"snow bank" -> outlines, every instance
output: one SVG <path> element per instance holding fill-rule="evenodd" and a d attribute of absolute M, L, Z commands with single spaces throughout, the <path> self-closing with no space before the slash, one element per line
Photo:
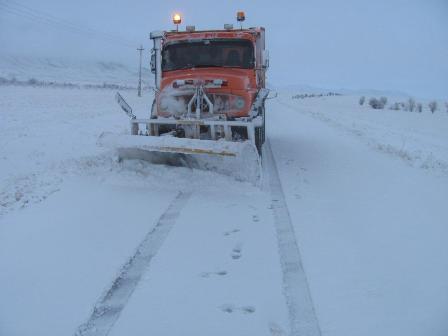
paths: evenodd
<path fill-rule="evenodd" d="M 397 111 L 388 109 L 380 110 L 371 109 L 367 104 L 359 107 L 357 96 L 328 97 L 298 100 L 283 95 L 280 101 L 287 106 L 298 108 L 303 112 L 337 129 L 357 138 L 376 150 L 383 152 L 405 161 L 409 165 L 446 174 L 448 174 L 448 113 L 441 109 L 432 115 L 427 108 L 422 113 L 405 111 L 401 110 Z M 399 97 L 390 97 L 388 102 L 400 101 Z"/>

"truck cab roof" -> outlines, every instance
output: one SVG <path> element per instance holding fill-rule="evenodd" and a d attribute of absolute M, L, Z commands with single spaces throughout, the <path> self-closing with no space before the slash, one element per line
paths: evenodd
<path fill-rule="evenodd" d="M 243 29 L 215 30 L 189 31 L 168 31 L 164 32 L 165 42 L 178 41 L 194 40 L 203 39 L 246 39 L 250 40 L 255 41 L 257 37 L 264 31 L 264 27 L 256 27 L 252 28 Z"/>

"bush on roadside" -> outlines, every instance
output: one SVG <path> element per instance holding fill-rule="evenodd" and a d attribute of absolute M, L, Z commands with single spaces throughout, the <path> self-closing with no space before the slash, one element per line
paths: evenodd
<path fill-rule="evenodd" d="M 41 84 L 38 80 L 34 78 L 30 78 L 29 80 L 28 78 L 27 84 L 33 86 L 35 86 Z"/>
<path fill-rule="evenodd" d="M 387 99 L 386 97 L 382 97 L 379 99 L 373 97 L 369 99 L 369 105 L 374 109 L 384 109 L 384 108 L 387 103 Z"/>
<path fill-rule="evenodd" d="M 437 110 L 438 106 L 436 101 L 431 101 L 428 105 L 429 108 L 432 113 L 433 113 Z"/>
<path fill-rule="evenodd" d="M 315 98 L 327 97 L 338 96 L 342 96 L 342 94 L 334 92 L 329 92 L 327 93 L 322 93 L 316 94 L 314 93 L 310 94 L 304 93 L 306 94 L 299 94 L 292 96 L 292 99 L 296 99 Z"/>
<path fill-rule="evenodd" d="M 417 106 L 417 110 L 420 114 L 423 110 L 423 106 L 422 103 L 418 103 Z"/>
<path fill-rule="evenodd" d="M 414 99 L 413 98 L 409 98 L 407 104 L 407 110 L 411 112 L 413 112 L 414 111 L 416 107 L 416 103 Z"/>
<path fill-rule="evenodd" d="M 393 103 L 390 107 L 389 106 L 390 110 L 394 110 L 396 111 L 400 110 L 400 108 L 401 104 L 397 102 Z"/>

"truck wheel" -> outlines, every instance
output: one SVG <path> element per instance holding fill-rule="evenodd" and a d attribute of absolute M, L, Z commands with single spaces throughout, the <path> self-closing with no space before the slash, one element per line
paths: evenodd
<path fill-rule="evenodd" d="M 255 144 L 258 152 L 260 156 L 262 155 L 263 137 L 263 132 L 262 127 L 256 127 L 255 130 Z"/>
<path fill-rule="evenodd" d="M 260 109 L 259 115 L 261 115 L 263 120 L 263 123 L 261 127 L 256 127 L 255 130 L 255 144 L 258 152 L 261 157 L 262 155 L 262 147 L 265 141 L 265 113 L 264 104 Z"/>
<path fill-rule="evenodd" d="M 156 103 L 156 99 L 154 99 L 152 103 L 150 115 L 150 119 L 156 119 L 155 111 Z"/>
<path fill-rule="evenodd" d="M 265 107 L 263 102 L 262 111 L 263 122 L 262 131 L 262 142 L 264 145 L 266 137 L 265 126 Z"/>

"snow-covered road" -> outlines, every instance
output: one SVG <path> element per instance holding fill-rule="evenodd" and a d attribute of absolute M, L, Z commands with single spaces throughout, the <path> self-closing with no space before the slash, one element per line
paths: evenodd
<path fill-rule="evenodd" d="M 339 104 L 350 98 L 343 97 L 324 102 L 304 103 L 283 98 L 271 104 L 269 135 L 298 239 L 306 272 L 323 335 L 446 335 L 448 331 L 447 315 L 448 311 L 448 211 L 445 203 L 448 198 L 448 176 L 441 170 L 413 165 L 401 156 L 371 145 L 358 133 L 340 127 L 342 117 L 352 116 L 351 127 L 361 119 L 367 119 L 366 112 L 354 116 L 352 111 L 335 113 L 333 108 L 342 110 Z M 432 121 L 435 129 L 448 127 L 446 115 Z M 446 146 L 448 142 L 448 135 L 435 132 L 430 135 Z M 431 152 L 431 148 L 421 141 L 420 146 Z M 377 142 L 389 140 L 384 136 L 378 136 Z M 414 114 L 402 119 L 422 118 Z M 389 128 L 393 130 L 399 123 L 391 124 Z M 406 132 L 401 132 L 401 137 L 406 138 Z M 355 110 L 356 98 L 352 97 Z M 431 131 L 422 127 L 420 131 Z M 383 111 L 393 114 L 397 111 Z M 380 112 L 377 119 L 382 120 Z M 437 124 L 441 120 L 444 124 Z"/>
<path fill-rule="evenodd" d="M 446 335 L 448 327 L 445 317 L 448 312 L 448 212 L 444 203 L 448 196 L 448 176 L 445 169 L 448 118 L 437 116 L 418 132 L 418 155 L 405 156 L 399 151 L 393 151 L 395 138 L 413 138 L 412 127 L 404 130 L 394 123 L 384 132 L 388 125 L 366 111 L 355 123 L 356 97 L 336 97 L 304 102 L 282 95 L 268 104 L 268 132 L 273 158 L 265 154 L 265 186 L 261 189 L 216 173 L 130 161 L 118 164 L 108 152 L 95 146 L 98 135 L 105 130 L 124 132 L 127 126 L 126 119 L 114 104 L 114 91 L 0 87 L 0 335 L 73 335 L 77 330 L 92 335 L 211 335 L 295 335 L 306 329 L 308 335 Z M 131 94 L 126 97 L 141 115 L 145 114 L 151 97 L 137 98 Z M 431 164 L 423 165 L 418 159 L 431 152 Z M 178 192 L 188 195 L 177 208 Z M 127 267 L 132 259 L 138 267 Z"/>

